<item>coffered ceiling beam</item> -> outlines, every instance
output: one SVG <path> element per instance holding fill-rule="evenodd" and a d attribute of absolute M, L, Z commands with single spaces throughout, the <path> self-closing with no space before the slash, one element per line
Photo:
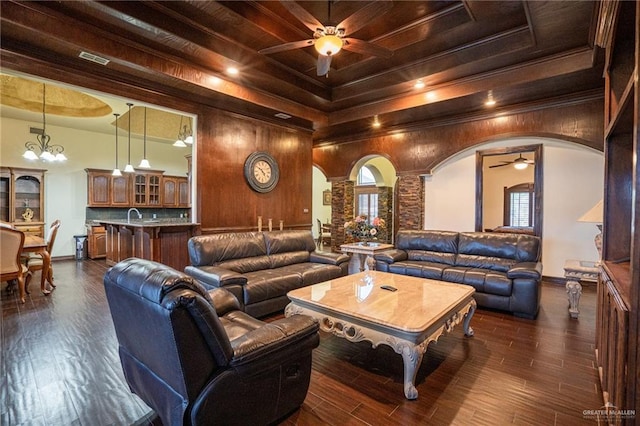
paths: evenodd
<path fill-rule="evenodd" d="M 593 65 L 593 50 L 585 47 L 568 52 L 488 72 L 481 74 L 444 83 L 430 88 L 429 91 L 386 99 L 351 108 L 347 108 L 337 112 L 329 114 L 329 122 L 330 126 L 393 112 L 458 98 L 494 89 L 558 76 L 582 70 L 590 69 Z"/>
<path fill-rule="evenodd" d="M 326 125 L 327 121 L 326 115 L 313 108 L 255 89 L 250 89 L 214 73 L 209 70 L 188 65 L 169 56 L 162 57 L 136 47 L 128 40 L 115 34 L 101 33 L 96 28 L 80 22 L 68 22 L 53 14 L 46 14 L 37 9 L 23 10 L 27 6 L 10 2 L 3 2 L 1 21 L 2 33 L 10 29 L 12 34 L 20 34 L 26 38 L 21 42 L 37 45 L 36 41 L 42 37 L 39 28 L 47 28 L 47 48 L 53 52 L 74 57 L 78 63 L 85 61 L 76 57 L 82 50 L 108 58 L 111 62 L 105 66 L 127 74 L 138 75 L 142 78 L 171 86 L 194 85 L 200 89 L 229 96 L 307 120 L 314 123 L 314 128 Z M 38 52 L 31 52 L 36 57 Z"/>

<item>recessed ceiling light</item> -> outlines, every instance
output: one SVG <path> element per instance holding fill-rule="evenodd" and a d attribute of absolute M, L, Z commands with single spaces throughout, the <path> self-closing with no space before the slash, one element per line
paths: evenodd
<path fill-rule="evenodd" d="M 437 98 L 436 94 L 432 91 L 425 93 L 426 100 L 427 99 L 429 101 L 433 101 L 437 99 Z"/>
<path fill-rule="evenodd" d="M 284 113 L 277 113 L 276 112 L 275 117 L 283 119 L 290 119 L 292 116 L 288 114 Z"/>
<path fill-rule="evenodd" d="M 489 90 L 488 94 L 487 99 L 485 102 L 485 106 L 489 106 L 490 107 L 495 105 L 496 103 L 496 102 L 493 97 L 492 90 Z"/>
<path fill-rule="evenodd" d="M 421 89 L 425 87 L 425 83 L 421 80 L 419 78 L 414 85 L 414 88 L 419 89 Z"/>
<path fill-rule="evenodd" d="M 381 124 L 379 121 L 377 115 L 374 119 L 374 121 L 372 123 L 372 127 L 374 128 L 378 128 L 382 125 Z"/>
<path fill-rule="evenodd" d="M 227 71 L 228 74 L 233 75 L 237 75 L 239 74 L 239 70 L 237 68 L 233 67 L 228 67 L 226 71 Z"/>

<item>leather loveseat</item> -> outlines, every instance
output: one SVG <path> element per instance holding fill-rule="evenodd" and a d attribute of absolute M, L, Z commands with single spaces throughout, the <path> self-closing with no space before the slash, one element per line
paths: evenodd
<path fill-rule="evenodd" d="M 255 232 L 212 234 L 193 237 L 187 242 L 191 265 L 185 268 L 185 272 L 198 280 L 207 288 L 223 287 L 233 293 L 240 302 L 243 310 L 254 317 L 260 317 L 282 310 L 290 302 L 286 295 L 288 291 L 305 286 L 337 278 L 347 274 L 349 258 L 346 254 L 318 252 L 311 231 L 275 231 L 271 232 Z"/>
<path fill-rule="evenodd" d="M 205 290 L 196 280 L 167 266 L 148 260 L 129 258 L 110 268 L 104 276 L 105 290 L 119 345 L 119 354 L 124 375 L 131 390 L 157 413 L 163 425 L 263 425 L 272 424 L 298 408 L 306 397 L 310 380 L 312 352 L 319 343 L 318 324 L 308 316 L 296 315 L 266 323 L 258 320 L 239 310 L 240 305 L 233 295 L 224 289 Z"/>
<path fill-rule="evenodd" d="M 534 319 L 538 313 L 541 294 L 542 265 L 540 261 L 540 239 L 536 236 L 520 234 L 505 234 L 474 232 L 461 232 L 421 230 L 423 231 L 399 231 L 395 243 L 395 248 L 375 255 L 376 270 L 470 285 L 476 289 L 474 296 L 479 306 L 509 311 L 518 316 Z"/>

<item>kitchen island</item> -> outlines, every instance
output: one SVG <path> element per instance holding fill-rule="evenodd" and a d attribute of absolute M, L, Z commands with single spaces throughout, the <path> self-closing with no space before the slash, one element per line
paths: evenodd
<path fill-rule="evenodd" d="M 95 221 L 106 228 L 106 261 L 108 265 L 114 265 L 120 261 L 130 257 L 136 257 L 156 261 L 169 266 L 179 271 L 183 271 L 186 266 L 190 264 L 187 243 L 192 236 L 200 234 L 200 224 L 191 222 L 187 219 L 153 219 L 147 220 L 142 219 L 130 220 L 99 220 Z"/>

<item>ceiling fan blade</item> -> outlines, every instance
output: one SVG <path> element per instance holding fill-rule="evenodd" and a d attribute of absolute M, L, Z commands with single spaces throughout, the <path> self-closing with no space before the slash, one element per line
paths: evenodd
<path fill-rule="evenodd" d="M 304 40 L 286 43 L 267 48 L 259 50 L 259 53 L 264 54 L 268 54 L 290 50 L 311 46 L 315 43 L 315 39 L 307 39 L 309 40 Z"/>
<path fill-rule="evenodd" d="M 344 40 L 343 49 L 354 52 L 364 54 L 376 56 L 378 57 L 389 58 L 393 55 L 392 51 L 383 47 L 361 40 L 352 38 L 346 38 L 342 40 Z"/>
<path fill-rule="evenodd" d="M 499 164 L 491 166 L 489 166 L 489 168 L 493 168 L 506 166 L 512 164 L 512 162 L 506 162 L 503 164 Z"/>
<path fill-rule="evenodd" d="M 324 29 L 324 25 L 316 18 L 305 9 L 294 1 L 281 0 L 282 5 L 293 15 L 308 28 L 314 33 L 317 29 Z"/>
<path fill-rule="evenodd" d="M 352 34 L 370 22 L 374 18 L 384 13 L 393 7 L 393 2 L 389 0 L 390 1 L 374 1 L 368 4 L 345 19 L 336 26 L 336 28 L 345 30 L 345 34 Z"/>
<path fill-rule="evenodd" d="M 322 76 L 327 75 L 330 69 L 331 59 L 333 57 L 319 54 L 318 56 L 317 67 L 317 74 L 318 76 Z"/>

